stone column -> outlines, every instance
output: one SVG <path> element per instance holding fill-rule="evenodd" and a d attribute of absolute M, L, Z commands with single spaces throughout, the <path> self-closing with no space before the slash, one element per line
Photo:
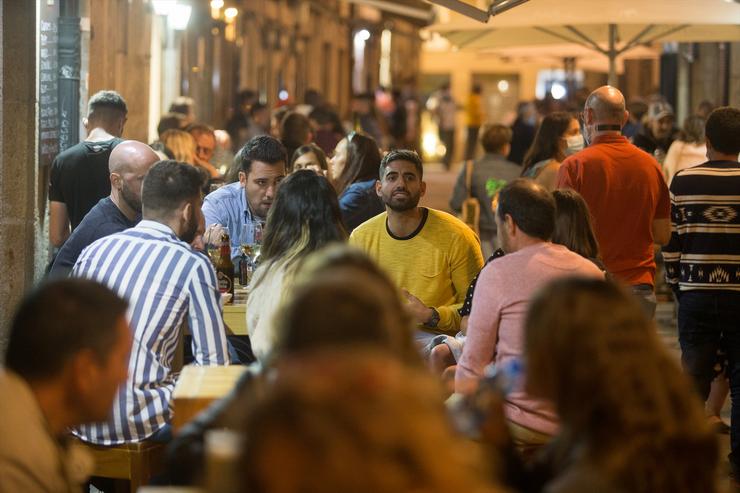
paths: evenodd
<path fill-rule="evenodd" d="M 36 257 L 42 257 L 41 239 L 38 200 L 39 187 L 46 185 L 39 183 L 37 160 L 37 126 L 36 97 L 37 83 L 36 68 L 37 50 L 36 17 L 37 2 L 20 2 L 16 0 L 1 0 L 0 8 L 0 133 L 0 280 L 0 359 L 4 358 L 8 330 L 13 312 L 23 295 L 32 285 L 38 271 Z"/>

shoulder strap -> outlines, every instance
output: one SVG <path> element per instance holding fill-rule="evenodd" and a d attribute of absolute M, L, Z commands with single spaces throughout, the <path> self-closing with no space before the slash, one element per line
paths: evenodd
<path fill-rule="evenodd" d="M 465 169 L 466 175 L 466 180 L 465 178 L 467 198 L 472 198 L 472 182 L 473 164 L 471 160 L 467 160 L 465 164 L 466 170 Z"/>

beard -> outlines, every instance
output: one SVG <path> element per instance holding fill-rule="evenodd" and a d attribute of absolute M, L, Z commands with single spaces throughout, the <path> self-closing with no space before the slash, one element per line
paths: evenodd
<path fill-rule="evenodd" d="M 191 213 L 186 226 L 183 231 L 179 236 L 179 239 L 184 242 L 190 244 L 194 241 L 198 231 L 199 222 L 196 218 L 193 207 L 191 209 Z"/>
<path fill-rule="evenodd" d="M 139 214 L 141 214 L 142 210 L 142 205 L 141 198 L 132 192 L 130 188 L 123 182 L 120 192 L 121 199 L 133 210 Z"/>
<path fill-rule="evenodd" d="M 413 195 L 409 191 L 408 195 L 394 195 L 397 191 L 390 194 L 390 196 L 384 196 L 383 201 L 387 207 L 396 212 L 404 212 L 416 208 L 420 200 L 420 194 Z"/>

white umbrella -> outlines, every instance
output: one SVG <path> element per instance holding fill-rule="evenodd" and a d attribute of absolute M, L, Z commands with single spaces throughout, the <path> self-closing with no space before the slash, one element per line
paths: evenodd
<path fill-rule="evenodd" d="M 520 46 L 544 46 L 567 42 L 582 46 L 601 53 L 609 58 L 609 83 L 616 85 L 616 57 L 642 44 L 657 42 L 711 42 L 740 40 L 740 4 L 721 0 L 532 0 L 491 18 L 487 24 L 460 16 L 447 23 L 430 25 L 429 30 L 443 34 L 457 49 L 477 51 Z"/>

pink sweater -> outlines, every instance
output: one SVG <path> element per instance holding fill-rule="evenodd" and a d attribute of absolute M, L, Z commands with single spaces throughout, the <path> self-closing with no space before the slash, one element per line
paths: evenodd
<path fill-rule="evenodd" d="M 603 278 L 603 274 L 593 263 L 562 246 L 544 242 L 529 246 L 491 262 L 481 272 L 474 293 L 472 310 L 468 323 L 467 336 L 456 374 L 456 391 L 465 392 L 474 387 L 473 383 L 482 376 L 485 366 L 493 361 L 499 365 L 523 356 L 524 344 L 524 320 L 530 301 L 539 289 L 555 278 L 573 276 L 583 276 Z M 554 434 L 557 430 L 557 418 L 550 403 L 531 398 L 520 388 L 514 388 L 505 401 L 505 411 L 508 419 L 515 423 L 546 434 Z"/>

